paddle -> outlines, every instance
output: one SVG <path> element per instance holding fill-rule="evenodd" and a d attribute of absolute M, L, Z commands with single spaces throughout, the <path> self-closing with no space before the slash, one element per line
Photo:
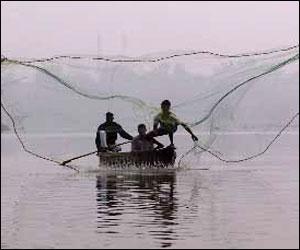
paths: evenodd
<path fill-rule="evenodd" d="M 78 156 L 62 162 L 60 165 L 64 165 L 76 159 L 82 158 L 86 156 L 88 156 L 98 152 L 98 150 L 94 151 L 89 153 L 87 153 L 83 155 Z M 125 142 L 117 144 L 111 147 L 111 148 L 115 148 L 115 147 L 130 143 L 132 141 L 125 141 Z"/>

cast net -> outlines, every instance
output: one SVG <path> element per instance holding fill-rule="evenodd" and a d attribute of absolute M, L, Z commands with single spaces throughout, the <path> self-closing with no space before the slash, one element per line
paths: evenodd
<path fill-rule="evenodd" d="M 77 154 L 95 150 L 94 138 L 99 124 L 104 123 L 106 111 L 114 112 L 116 121 L 133 136 L 137 135 L 137 125 L 144 122 L 147 126 L 148 130 L 152 129 L 154 115 L 158 113 L 161 101 L 168 98 L 172 104 L 172 111 L 183 121 L 188 124 L 200 140 L 195 144 L 181 127 L 175 136 L 175 143 L 181 154 L 177 158 L 179 163 L 186 159 L 194 157 L 198 162 L 204 154 L 224 162 L 240 162 L 263 155 L 285 130 L 298 129 L 299 85 L 299 45 L 290 47 L 274 49 L 266 51 L 233 55 L 226 55 L 208 51 L 171 51 L 137 57 L 110 56 L 68 55 L 37 59 L 8 58 L 1 56 L 1 132 L 7 129 L 16 134 L 23 149 L 36 156 L 59 163 Z M 237 134 L 247 134 L 247 140 L 237 139 Z"/>

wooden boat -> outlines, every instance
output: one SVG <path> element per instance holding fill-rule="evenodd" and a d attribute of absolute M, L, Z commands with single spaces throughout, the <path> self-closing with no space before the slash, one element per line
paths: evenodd
<path fill-rule="evenodd" d="M 99 165 L 101 166 L 105 165 L 106 166 L 117 166 L 121 167 L 130 166 L 135 166 L 139 167 L 144 166 L 165 167 L 174 165 L 176 157 L 176 151 L 172 147 L 167 147 L 161 149 L 149 151 L 137 152 L 100 152 L 98 156 L 99 156 Z"/>

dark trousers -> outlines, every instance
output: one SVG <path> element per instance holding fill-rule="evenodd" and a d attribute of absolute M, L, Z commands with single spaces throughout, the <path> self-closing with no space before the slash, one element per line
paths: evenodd
<path fill-rule="evenodd" d="M 147 133 L 147 137 L 153 138 L 154 137 L 166 135 L 169 135 L 170 141 L 172 145 L 173 143 L 173 135 L 176 131 L 177 130 L 177 126 L 176 126 L 171 129 L 172 130 L 167 130 L 167 129 L 163 127 L 159 127 L 158 129 L 150 131 L 151 132 Z"/>

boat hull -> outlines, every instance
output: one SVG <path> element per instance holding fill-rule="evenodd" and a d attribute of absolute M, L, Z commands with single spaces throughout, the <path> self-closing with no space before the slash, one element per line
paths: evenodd
<path fill-rule="evenodd" d="M 99 155 L 99 166 L 117 166 L 122 167 L 129 166 L 133 165 L 138 167 L 145 166 L 166 167 L 174 165 L 176 157 L 176 153 L 174 149 L 169 147 L 167 147 L 162 149 L 150 151 L 136 152 L 101 152 Z"/>

